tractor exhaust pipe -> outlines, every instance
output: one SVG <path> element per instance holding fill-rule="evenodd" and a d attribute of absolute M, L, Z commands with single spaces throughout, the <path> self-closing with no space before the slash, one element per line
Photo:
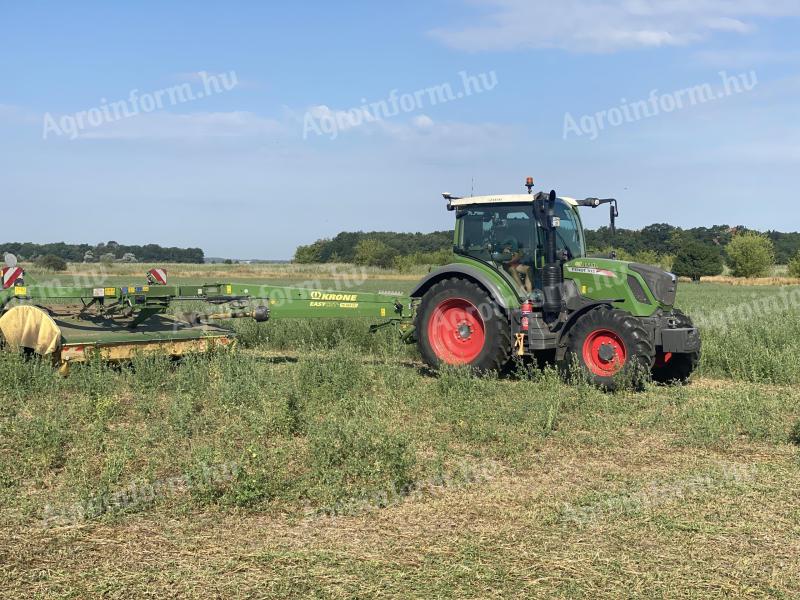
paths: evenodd
<path fill-rule="evenodd" d="M 546 263 L 551 264 L 557 262 L 557 249 L 555 231 L 556 227 L 555 218 L 555 212 L 556 192 L 552 189 L 546 201 L 545 210 L 547 227 L 546 252 Z"/>
<path fill-rule="evenodd" d="M 556 230 L 559 225 L 558 219 L 555 215 L 556 192 L 552 189 L 540 210 L 542 214 L 540 221 L 545 232 L 545 264 L 542 270 L 542 284 L 544 297 L 543 312 L 552 314 L 560 313 L 562 306 L 563 265 L 557 254 Z"/>

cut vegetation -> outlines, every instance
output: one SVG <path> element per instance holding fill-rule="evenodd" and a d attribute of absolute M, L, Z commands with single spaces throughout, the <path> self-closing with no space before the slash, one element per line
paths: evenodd
<path fill-rule="evenodd" d="M 566 384 L 553 371 L 524 368 L 511 378 L 477 378 L 457 367 L 435 376 L 423 366 L 413 346 L 402 345 L 389 330 L 370 335 L 361 321 L 236 322 L 240 347 L 173 363 L 160 357 L 138 358 L 128 368 L 92 363 L 75 367 L 69 379 L 60 378 L 48 363 L 0 353 L 0 485 L 2 520 L 0 588 L 6 597 L 100 595 L 330 597 L 386 595 L 396 597 L 576 596 L 581 597 L 739 595 L 790 597 L 800 593 L 800 465 L 797 448 L 800 414 L 800 287 L 683 285 L 678 306 L 695 315 L 703 330 L 704 355 L 691 385 L 605 393 L 579 380 Z M 408 291 L 413 281 L 367 277 L 359 289 Z"/>

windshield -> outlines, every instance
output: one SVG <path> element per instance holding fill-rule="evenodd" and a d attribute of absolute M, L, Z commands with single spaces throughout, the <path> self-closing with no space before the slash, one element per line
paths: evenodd
<path fill-rule="evenodd" d="M 557 249 L 561 252 L 566 251 L 569 259 L 585 256 L 582 225 L 575 209 L 559 198 L 555 206 L 555 216 L 560 219 L 560 225 L 556 230 L 556 241 Z"/>

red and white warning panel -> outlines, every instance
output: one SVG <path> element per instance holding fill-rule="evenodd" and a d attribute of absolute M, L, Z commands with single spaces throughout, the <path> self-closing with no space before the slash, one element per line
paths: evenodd
<path fill-rule="evenodd" d="M 148 279 L 152 284 L 163 285 L 167 285 L 167 273 L 166 269 L 160 268 L 154 268 L 148 271 Z"/>
<path fill-rule="evenodd" d="M 2 267 L 2 285 L 3 289 L 8 289 L 18 282 L 21 286 L 21 280 L 24 274 L 24 270 L 20 267 L 15 266 L 11 267 Z"/>

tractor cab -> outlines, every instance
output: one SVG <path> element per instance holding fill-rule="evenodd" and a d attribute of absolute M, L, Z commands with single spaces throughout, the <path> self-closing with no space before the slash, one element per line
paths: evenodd
<path fill-rule="evenodd" d="M 541 269 L 545 262 L 545 254 L 547 233 L 535 213 L 535 202 L 542 200 L 539 194 L 513 194 L 464 198 L 448 197 L 448 209 L 456 211 L 454 247 L 456 253 L 488 264 L 508 277 L 521 293 L 529 293 L 541 286 Z M 586 253 L 582 222 L 577 210 L 578 202 L 571 198 L 556 198 L 554 213 L 559 225 L 555 232 L 556 251 L 564 261 L 584 257 Z"/>

